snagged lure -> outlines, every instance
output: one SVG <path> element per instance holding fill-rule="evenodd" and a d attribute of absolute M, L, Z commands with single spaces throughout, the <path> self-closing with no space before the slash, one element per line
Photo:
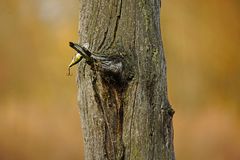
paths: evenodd
<path fill-rule="evenodd" d="M 70 70 L 72 66 L 73 66 L 80 62 L 83 58 L 84 57 L 80 55 L 82 54 L 77 53 L 72 59 L 72 60 L 68 67 L 68 74 L 66 75 L 70 76 L 71 74 Z"/>
<path fill-rule="evenodd" d="M 77 53 L 73 58 L 71 62 L 68 67 L 68 76 L 72 75 L 70 73 L 70 68 L 78 63 L 84 58 L 88 61 L 91 61 L 91 57 L 92 53 L 87 49 L 89 45 L 86 43 L 84 47 L 82 47 L 76 43 L 70 42 L 69 41 L 69 46 L 75 50 L 76 52 L 77 50 Z"/>

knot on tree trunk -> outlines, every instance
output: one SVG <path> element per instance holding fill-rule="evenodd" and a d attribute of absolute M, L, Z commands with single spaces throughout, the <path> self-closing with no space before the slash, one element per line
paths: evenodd
<path fill-rule="evenodd" d="M 92 70 L 99 72 L 102 78 L 105 82 L 119 86 L 126 86 L 129 80 L 130 81 L 134 76 L 134 75 L 128 61 L 130 61 L 123 55 L 125 54 L 117 53 L 112 53 L 108 55 L 104 54 L 97 54 L 91 53 L 88 49 L 70 41 L 69 46 L 78 52 L 75 57 L 75 62 L 73 58 L 73 62 L 68 66 L 71 67 L 79 62 L 84 58 L 85 59 L 87 64 L 91 66 Z"/>

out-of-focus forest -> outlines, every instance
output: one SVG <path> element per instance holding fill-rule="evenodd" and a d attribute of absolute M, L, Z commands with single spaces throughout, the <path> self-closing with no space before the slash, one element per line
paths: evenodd
<path fill-rule="evenodd" d="M 71 77 L 66 76 L 67 66 L 74 54 L 73 50 L 68 47 L 68 41 L 77 41 L 79 1 L 75 0 L 9 0 L 0 2 L 0 115 L 0 160 L 78 160 L 83 158 L 82 134 L 76 97 L 76 70 Z M 168 78 L 169 98 L 176 112 L 174 117 L 175 145 L 176 156 L 178 160 L 240 160 L 240 154 L 240 70 L 240 0 L 162 0 L 161 23 L 163 40 L 168 67 Z"/>

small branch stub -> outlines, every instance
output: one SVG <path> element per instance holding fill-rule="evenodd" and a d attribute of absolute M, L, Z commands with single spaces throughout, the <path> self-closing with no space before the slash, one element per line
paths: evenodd
<path fill-rule="evenodd" d="M 100 72 L 103 79 L 111 83 L 120 83 L 125 81 L 125 79 L 123 75 L 124 63 L 123 65 L 124 60 L 123 56 L 119 55 L 108 56 L 106 55 L 98 55 L 91 53 L 88 49 L 77 44 L 72 42 L 69 42 L 69 46 L 75 50 L 77 51 L 77 53 L 73 59 L 69 66 L 69 73 L 71 67 L 79 63 L 83 58 L 85 59 L 87 64 L 91 66 L 92 69 Z"/>

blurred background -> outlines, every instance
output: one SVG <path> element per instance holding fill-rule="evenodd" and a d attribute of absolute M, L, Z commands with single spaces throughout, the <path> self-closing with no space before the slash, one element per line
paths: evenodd
<path fill-rule="evenodd" d="M 75 75 L 70 77 L 66 76 L 67 66 L 74 54 L 73 50 L 68 47 L 68 41 L 77 41 L 78 19 L 78 0 L 9 0 L 0 2 L 0 124 L 0 160 L 83 160 L 83 153 L 82 134 L 76 96 L 76 71 L 72 71 Z M 240 99 L 239 95 L 240 89 L 240 0 L 162 0 L 161 23 L 165 52 L 167 58 L 169 98 L 176 112 L 174 117 L 175 141 L 176 156 L 178 160 L 240 160 Z"/>

